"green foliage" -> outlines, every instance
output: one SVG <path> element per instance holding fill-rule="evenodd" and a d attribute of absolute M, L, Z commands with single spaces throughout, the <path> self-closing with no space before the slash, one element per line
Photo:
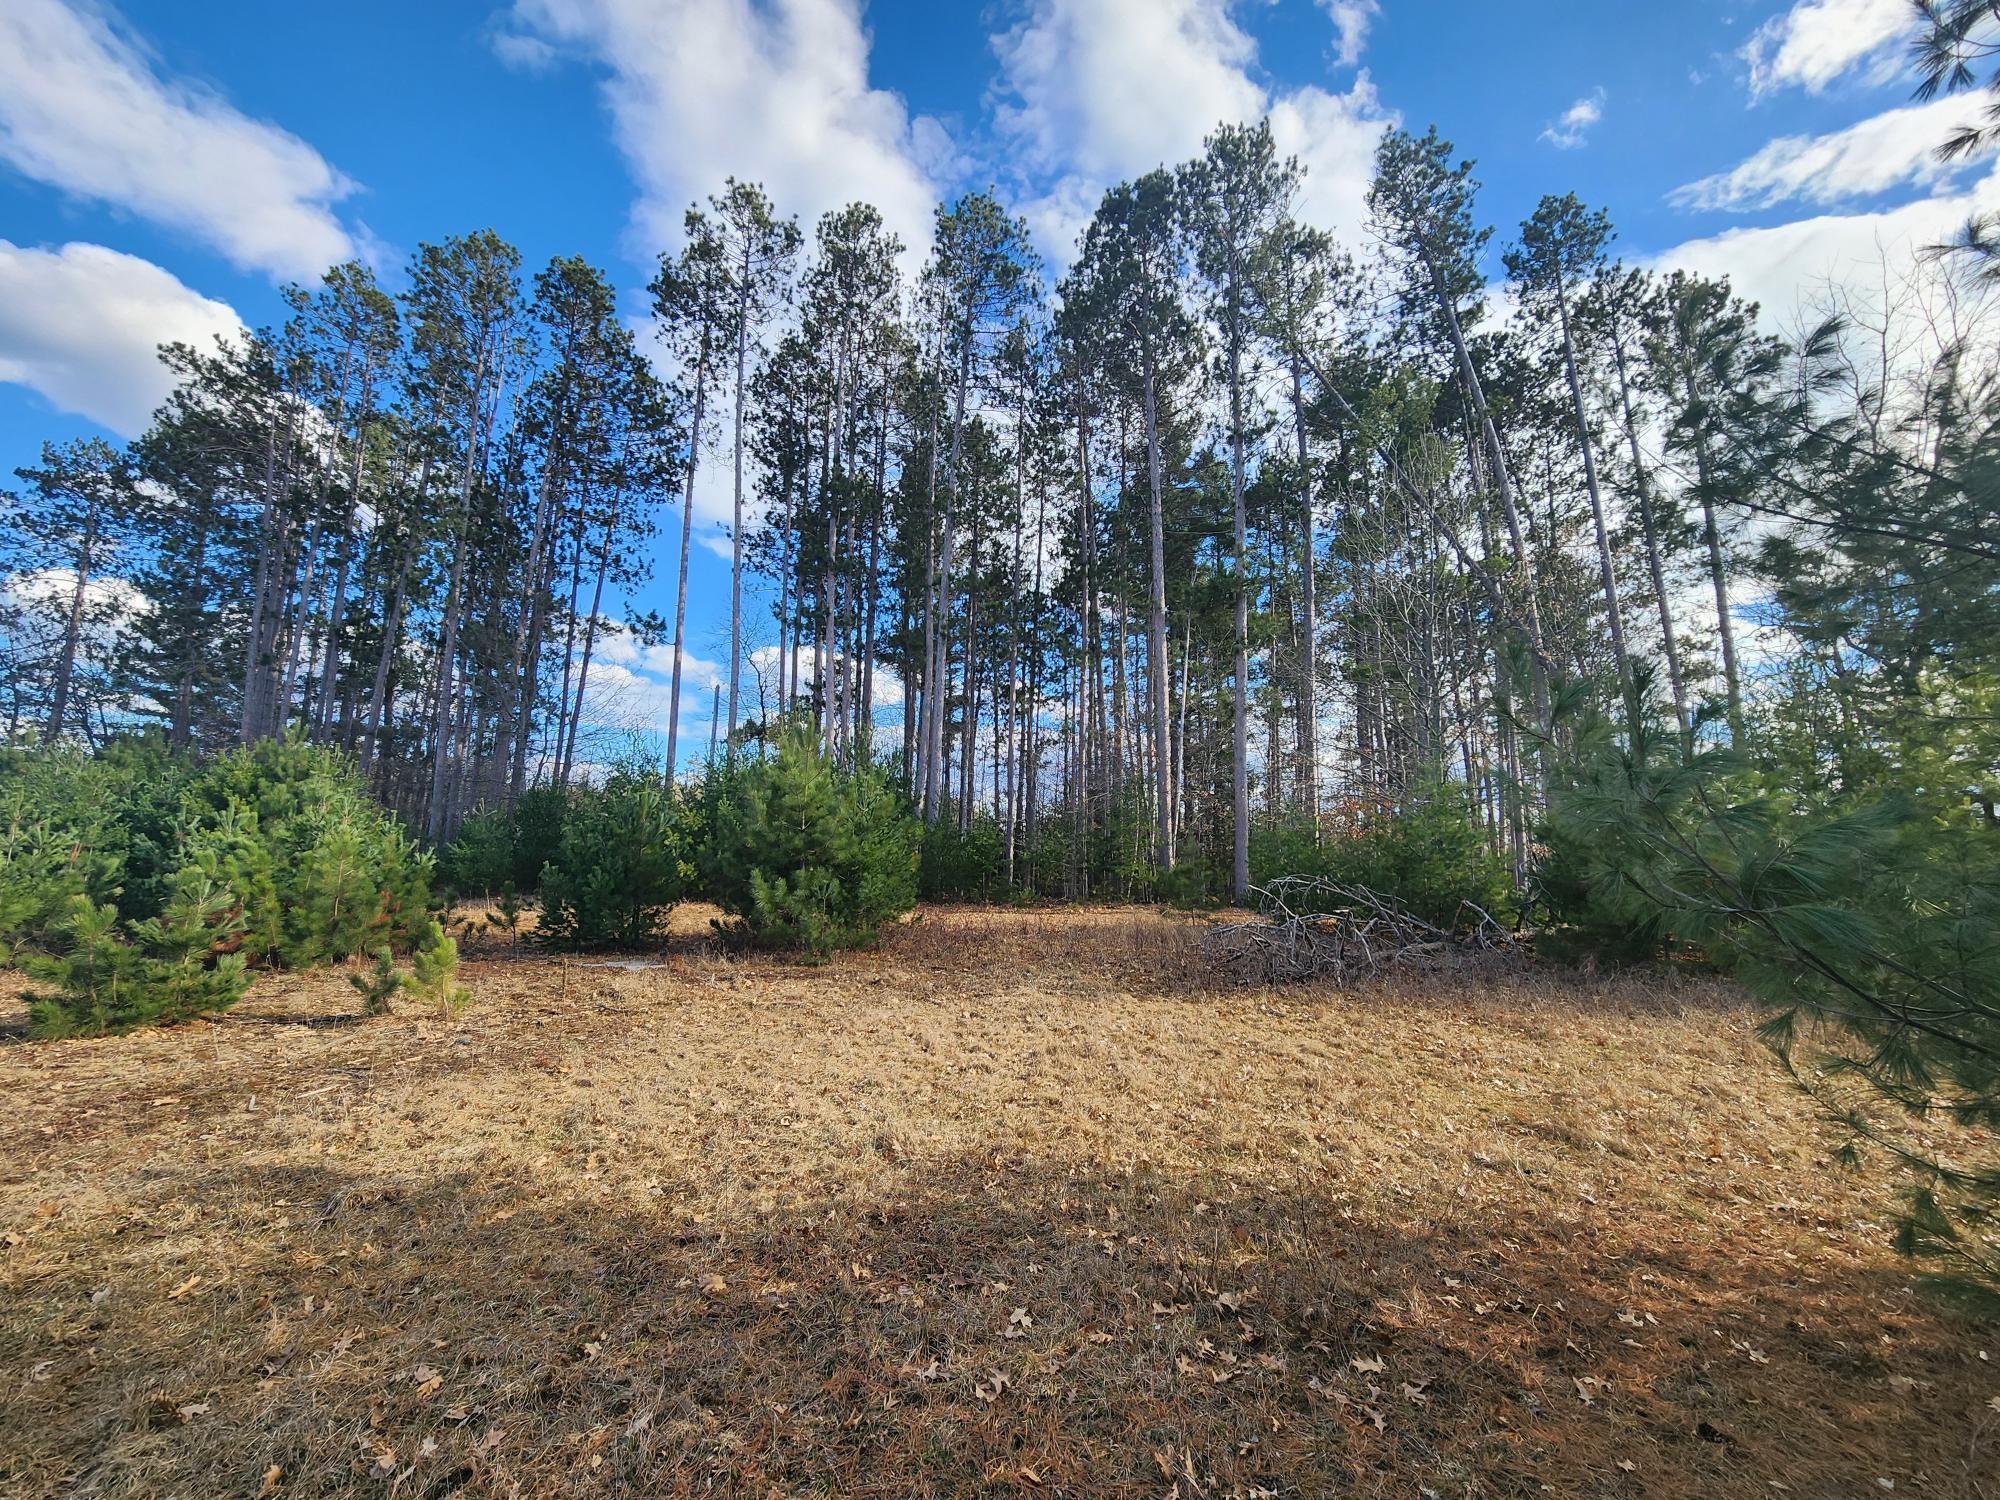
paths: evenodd
<path fill-rule="evenodd" d="M 372 966 L 366 972 L 348 975 L 348 982 L 361 997 L 365 1015 L 376 1016 L 389 1014 L 392 997 L 403 987 L 403 976 L 396 970 L 391 950 L 385 946 L 375 949 Z"/>
<path fill-rule="evenodd" d="M 1403 806 L 1337 825 L 1314 841 L 1310 824 L 1289 821 L 1252 836 L 1252 882 L 1257 885 L 1282 875 L 1311 875 L 1366 888 L 1388 898 L 1413 915 L 1447 930 L 1458 930 L 1477 920 L 1479 911 L 1503 921 L 1514 915 L 1515 896 L 1508 868 L 1492 846 L 1462 787 L 1436 777 L 1423 781 Z"/>
<path fill-rule="evenodd" d="M 514 817 L 504 809 L 485 809 L 465 817 L 454 840 L 438 854 L 438 873 L 445 888 L 459 897 L 488 896 L 514 885 L 515 843 L 516 827 Z"/>
<path fill-rule="evenodd" d="M 89 865 L 81 845 L 73 834 L 46 821 L 25 821 L 24 809 L 17 805 L 10 809 L 8 821 L 0 827 L 0 963 L 20 945 L 47 946 L 69 919 L 75 902 L 89 897 L 92 884 Z"/>
<path fill-rule="evenodd" d="M 49 988 L 28 993 L 31 1030 L 40 1037 L 96 1036 L 124 1032 L 143 1025 L 172 1023 L 206 1012 L 226 1009 L 239 999 L 248 982 L 241 954 L 218 951 L 240 930 L 232 899 L 204 870 L 191 866 L 178 873 L 163 913 L 121 931 L 116 907 L 77 895 L 60 930 L 61 952 L 23 952 L 19 961 L 32 982 Z"/>
<path fill-rule="evenodd" d="M 526 791 L 517 801 L 513 810 L 514 842 L 513 888 L 521 893 L 537 890 L 543 868 L 560 850 L 570 806 L 568 795 L 559 788 L 544 787 Z"/>
<path fill-rule="evenodd" d="M 684 895 L 694 874 L 700 840 L 701 802 L 656 773 L 626 770 L 615 773 L 603 786 L 578 788 L 563 822 L 562 841 L 540 874 L 541 904 L 536 939 L 547 946 L 568 949 L 640 948 L 662 941 L 671 909 Z"/>
<path fill-rule="evenodd" d="M 447 888 L 461 895 L 491 896 L 506 890 L 532 893 L 538 889 L 543 867 L 558 858 L 572 799 L 568 791 L 545 786 L 524 792 L 512 809 L 485 809 L 465 818 L 456 837 L 439 855 L 439 872 Z"/>
<path fill-rule="evenodd" d="M 496 901 L 496 909 L 485 914 L 485 923 L 488 928 L 496 929 L 507 932 L 510 942 L 518 942 L 520 921 L 525 909 L 523 904 L 513 889 L 510 887 L 502 890 Z"/>
<path fill-rule="evenodd" d="M 704 852 L 703 867 L 711 897 L 737 920 L 731 930 L 743 941 L 762 947 L 799 949 L 817 959 L 837 949 L 874 943 L 882 923 L 910 910 L 916 902 L 920 841 L 918 825 L 884 773 L 873 767 L 844 770 L 829 760 L 811 732 L 793 727 L 781 734 L 773 754 L 744 764 L 716 787 L 712 830 Z"/>
<path fill-rule="evenodd" d="M 1181 861 L 1173 869 L 1158 872 L 1153 878 L 1152 891 L 1156 901 L 1185 910 L 1198 910 L 1222 905 L 1229 893 L 1229 876 L 1210 860 L 1195 858 Z"/>
<path fill-rule="evenodd" d="M 427 918 L 417 937 L 411 953 L 411 971 L 403 981 L 405 987 L 420 1000 L 435 1006 L 445 1016 L 457 1016 L 471 1001 L 470 991 L 456 983 L 459 962 L 458 943 L 432 918 Z"/>
<path fill-rule="evenodd" d="M 92 1035 L 170 1021 L 232 1004 L 245 986 L 245 965 L 262 961 L 304 966 L 411 940 L 417 920 L 427 921 L 429 863 L 371 799 L 344 757 L 303 743 L 271 741 L 200 764 L 154 735 L 117 740 L 95 758 L 68 746 L 0 753 L 0 943 L 38 985 L 32 1023 L 41 1035 Z"/>
<path fill-rule="evenodd" d="M 2000 1123 L 2000 836 L 1957 797 L 1921 799 L 1903 791 L 1826 810 L 1772 789 L 1747 756 L 1720 749 L 1681 756 L 1658 752 L 1642 738 L 1638 750 L 1604 746 L 1566 781 L 1553 817 L 1577 866 L 1576 880 L 1607 924 L 1621 913 L 1647 920 L 1666 940 L 1686 944 L 1734 972 L 1771 1012 L 1761 1032 L 1797 1081 L 1851 1134 L 1850 1158 L 1873 1145 L 1911 1171 L 1914 1185 L 1898 1244 L 1989 1293 L 2000 1291 L 2000 1260 L 1991 1238 L 2000 1191 L 2000 1163 L 1979 1159 L 1976 1138 L 1957 1147 L 1972 1159 L 1941 1160 L 1912 1126 L 1934 1116 L 1986 1131 Z"/>
<path fill-rule="evenodd" d="M 922 900 L 980 902 L 992 900 L 1006 889 L 1005 848 L 999 824 L 992 816 L 983 814 L 974 818 L 970 829 L 962 831 L 953 823 L 942 821 L 923 827 L 918 876 L 919 894 Z"/>
<path fill-rule="evenodd" d="M 334 751 L 295 740 L 268 740 L 214 759 L 192 780 L 184 796 L 184 858 L 209 861 L 239 901 L 244 921 L 243 955 L 252 962 L 275 960 L 293 968 L 340 960 L 382 944 L 409 947 L 428 911 L 431 862 L 368 795 L 350 761 Z"/>

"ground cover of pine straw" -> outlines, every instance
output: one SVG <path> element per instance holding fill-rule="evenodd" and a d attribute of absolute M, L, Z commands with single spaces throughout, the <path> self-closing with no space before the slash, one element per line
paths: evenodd
<path fill-rule="evenodd" d="M 816 969 L 715 952 L 695 911 L 664 968 L 602 969 L 468 943 L 473 1008 L 456 1022 L 413 1012 L 363 1022 L 341 974 L 265 979 L 224 1019 L 95 1043 L 0 1042 L 0 1495 L 370 1495 L 1857 1496 L 2000 1495 L 2000 1337 L 1935 1310 L 1884 1246 L 1887 1194 L 1830 1166 L 1831 1140 L 1749 1037 L 1753 1017 L 1719 986 L 1525 973 L 1398 979 L 1352 991 L 1222 989 L 1203 979 L 1187 919 L 1120 911 L 928 911 L 872 951 Z"/>

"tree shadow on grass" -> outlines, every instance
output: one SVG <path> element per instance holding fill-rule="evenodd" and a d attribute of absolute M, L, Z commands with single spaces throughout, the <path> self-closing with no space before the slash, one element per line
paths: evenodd
<path fill-rule="evenodd" d="M 1924 1470 L 1926 1496 L 1973 1496 L 1996 1439 L 1978 1428 L 1965 1341 L 1886 1272 L 1697 1258 L 1685 1245 L 1636 1248 L 1540 1219 L 1382 1224 L 1351 1209 L 1331 1182 L 1252 1187 L 1098 1162 L 1064 1167 L 979 1153 L 907 1164 L 896 1191 L 867 1204 L 829 1195 L 758 1217 L 700 1220 L 670 1209 L 676 1186 L 577 1182 L 566 1192 L 524 1169 L 390 1176 L 316 1165 L 279 1169 L 163 1164 L 116 1222 L 53 1224 L 11 1269 L 0 1319 L 0 1376 L 10 1397 L 0 1488 L 17 1495 L 1110 1495 L 1689 1495 L 1850 1494 Z M 1896 1393 L 1889 1373 L 1923 1382 L 1920 1398 Z"/>

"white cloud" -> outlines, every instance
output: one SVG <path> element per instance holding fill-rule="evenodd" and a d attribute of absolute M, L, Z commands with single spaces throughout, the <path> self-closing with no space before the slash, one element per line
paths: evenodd
<path fill-rule="evenodd" d="M 868 82 L 869 44 L 855 0 L 787 0 L 765 7 L 746 0 L 515 0 L 513 20 L 533 35 L 591 55 L 608 70 L 605 90 L 617 141 L 641 187 L 632 229 L 643 257 L 679 244 L 686 206 L 720 190 L 725 176 L 761 184 L 784 213 L 797 213 L 808 230 L 821 214 L 856 200 L 872 202 L 917 258 L 927 245 L 937 188 L 922 163 L 938 160 L 942 127 L 912 118 L 901 97 Z"/>
<path fill-rule="evenodd" d="M 97 245 L 72 242 L 55 251 L 17 247 L 0 239 L 0 381 L 28 385 L 60 409 L 87 417 L 124 436 L 136 435 L 172 388 L 172 377 L 156 356 L 157 345 L 175 340 L 206 349 L 217 336 L 240 337 L 245 328 L 229 305 L 199 295 L 156 264 Z"/>
<path fill-rule="evenodd" d="M 1730 171 L 1705 177 L 1677 189 L 1669 198 L 1679 206 L 1700 209 L 1745 209 L 1767 207 L 1792 199 L 1823 205 L 1884 191 L 1907 183 L 1929 187 L 1949 178 L 1961 164 L 1939 162 L 1935 149 L 1961 126 L 1971 124 L 1983 114 L 1984 99 L 1954 96 L 1884 112 L 1844 129 L 1817 136 L 1787 136 L 1774 139 Z"/>
<path fill-rule="evenodd" d="M 152 604 L 148 597 L 129 580 L 103 570 L 107 560 L 100 556 L 97 569 L 83 590 L 85 613 L 79 646 L 84 663 L 104 668 L 114 662 L 120 629 Z M 76 593 L 76 570 L 57 566 L 0 577 L 0 604 L 24 606 L 50 625 L 65 620 Z"/>
<path fill-rule="evenodd" d="M 540 37 L 502 30 L 495 30 L 489 34 L 489 44 L 497 59 L 509 68 L 528 73 L 539 73 L 552 67 L 558 59 L 557 49 Z"/>
<path fill-rule="evenodd" d="M 1800 0 L 1787 11 L 1763 23 L 1738 54 L 1748 65 L 1752 96 L 1762 96 L 1784 86 L 1798 86 L 1816 94 L 1849 71 L 1865 66 L 1870 77 L 1880 79 L 1892 73 L 1899 61 L 1896 45 L 1912 29 L 1916 12 L 1908 0 Z"/>
<path fill-rule="evenodd" d="M 891 667 L 878 659 L 872 679 L 871 705 L 876 715 L 902 705 L 905 692 L 904 683 Z M 808 644 L 790 648 L 793 680 L 799 684 L 801 693 L 810 692 L 819 670 L 815 645 Z M 783 659 L 776 645 L 765 645 L 748 652 L 745 663 L 752 671 L 763 674 L 775 689 L 777 671 Z M 862 667 L 860 657 L 849 657 L 850 669 L 858 685 Z"/>
<path fill-rule="evenodd" d="M 1368 31 L 1380 12 L 1379 0 L 1320 0 L 1336 30 L 1336 61 L 1339 66 L 1354 66 L 1365 47 Z"/>
<path fill-rule="evenodd" d="M 1585 144 L 1588 131 L 1602 120 L 1607 92 L 1600 86 L 1575 101 L 1554 121 L 1543 129 L 1538 138 L 1562 149 L 1575 149 Z"/>
<path fill-rule="evenodd" d="M 673 646 L 671 642 L 644 644 L 621 622 L 609 621 L 597 644 L 594 658 L 639 673 L 649 674 L 670 683 L 673 665 Z M 682 672 L 683 688 L 698 687 L 704 690 L 718 683 L 726 683 L 723 666 L 689 652 L 683 657 Z"/>
<path fill-rule="evenodd" d="M 1256 42 L 1233 20 L 1227 0 L 1038 0 L 1025 20 L 992 40 L 1001 67 L 992 102 L 996 128 L 1024 177 L 1038 185 L 1023 210 L 1045 255 L 1065 262 L 1104 189 L 1116 181 L 1190 158 L 1217 124 L 1250 122 L 1270 115 L 1280 148 L 1299 156 L 1311 172 L 1306 193 L 1315 221 L 1335 230 L 1357 230 L 1363 219 L 1361 199 L 1376 142 L 1388 119 L 1366 74 L 1341 95 L 1310 85 L 1275 96 L 1251 75 L 1257 64 Z M 1331 7 L 1343 57 L 1350 42 L 1358 50 L 1369 7 Z"/>
<path fill-rule="evenodd" d="M 1737 294 L 1759 302 L 1767 329 L 1777 333 L 1797 328 L 1801 309 L 1830 285 L 1868 290 L 1907 271 L 1928 248 L 1948 240 L 1972 215 L 2000 211 L 2000 170 L 1961 193 L 1944 195 L 1872 213 L 1822 215 L 1763 228 L 1740 228 L 1683 243 L 1654 258 L 1656 267 L 1730 278 Z"/>
<path fill-rule="evenodd" d="M 217 250 L 236 266 L 281 277 L 308 278 L 355 254 L 355 242 L 329 207 L 351 193 L 354 185 L 306 143 L 274 125 L 249 118 L 203 86 L 160 77 L 135 42 L 114 31 L 105 14 L 51 0 L 7 0 L 0 8 L 0 157 L 24 175 L 80 198 L 101 202 L 191 235 Z"/>

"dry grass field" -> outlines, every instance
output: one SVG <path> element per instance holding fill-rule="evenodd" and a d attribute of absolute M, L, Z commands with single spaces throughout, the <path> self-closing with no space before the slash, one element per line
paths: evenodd
<path fill-rule="evenodd" d="M 1526 973 L 1386 982 L 1354 991 L 1219 989 L 1202 978 L 1189 921 L 1132 910 L 1055 913 L 936 911 L 819 970 L 712 951 L 695 910 L 663 967 L 618 969 L 469 946 L 473 1008 L 455 1022 L 413 1012 L 363 1022 L 342 975 L 266 979 L 225 1019 L 94 1043 L 21 1041 L 18 1010 L 0 1015 L 0 1494 L 10 1496 L 603 1495 L 1554 1496 L 1965 1497 L 2000 1495 L 2000 1331 L 1959 1323 L 1918 1297 L 1885 1243 L 1885 1189 L 1829 1165 L 1830 1140 L 1749 1036 L 1754 1017 L 1719 987 Z"/>

